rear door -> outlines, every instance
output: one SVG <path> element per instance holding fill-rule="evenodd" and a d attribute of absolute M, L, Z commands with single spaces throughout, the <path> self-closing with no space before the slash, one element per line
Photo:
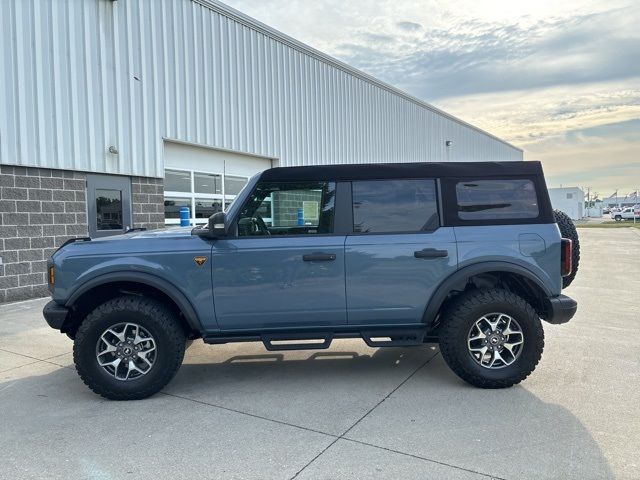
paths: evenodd
<path fill-rule="evenodd" d="M 438 208 L 436 180 L 431 179 L 395 179 L 387 180 L 352 181 L 353 219 L 353 233 L 348 236 L 345 243 L 345 261 L 348 323 L 353 325 L 372 324 L 407 324 L 420 322 L 428 302 L 435 289 L 442 280 L 455 271 L 457 264 L 456 246 L 453 229 L 441 227 Z"/>

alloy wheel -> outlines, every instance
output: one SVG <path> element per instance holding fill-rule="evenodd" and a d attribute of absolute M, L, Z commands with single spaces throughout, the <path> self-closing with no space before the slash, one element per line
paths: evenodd
<path fill-rule="evenodd" d="M 472 326 L 467 337 L 468 350 L 473 359 L 482 367 L 490 369 L 497 369 L 507 367 L 517 360 L 522 351 L 524 340 L 522 329 L 516 320 L 512 317 L 503 313 L 491 313 L 481 317 Z"/>
<path fill-rule="evenodd" d="M 120 323 L 107 328 L 99 338 L 96 347 L 96 358 L 98 363 L 106 372 L 117 380 L 124 381 L 134 380 L 148 373 L 152 368 L 157 358 L 157 351 L 156 342 L 152 335 L 143 327 L 134 323 Z"/>

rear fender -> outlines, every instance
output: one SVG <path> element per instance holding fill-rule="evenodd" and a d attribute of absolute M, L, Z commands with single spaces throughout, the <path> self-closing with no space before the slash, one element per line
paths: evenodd
<path fill-rule="evenodd" d="M 431 298 L 427 306 L 423 317 L 423 321 L 428 327 L 432 326 L 449 294 L 454 291 L 464 291 L 469 279 L 472 277 L 485 273 L 498 272 L 510 273 L 520 275 L 529 280 L 539 287 L 544 293 L 548 297 L 552 296 L 552 292 L 544 283 L 541 279 L 528 269 L 520 265 L 507 262 L 484 262 L 464 267 L 458 270 L 443 281 L 438 287 Z"/>

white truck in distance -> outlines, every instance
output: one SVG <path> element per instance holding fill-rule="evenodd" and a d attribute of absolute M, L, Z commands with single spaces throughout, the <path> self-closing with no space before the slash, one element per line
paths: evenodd
<path fill-rule="evenodd" d="M 627 207 L 621 210 L 615 211 L 610 211 L 610 217 L 616 221 L 629 220 L 634 220 L 632 219 L 640 220 L 640 205 L 637 205 L 633 207 Z"/>

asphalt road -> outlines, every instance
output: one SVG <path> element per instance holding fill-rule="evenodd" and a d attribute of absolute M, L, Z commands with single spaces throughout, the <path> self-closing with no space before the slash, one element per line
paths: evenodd
<path fill-rule="evenodd" d="M 0 306 L 0 479 L 252 478 L 275 479 L 413 478 L 418 479 L 563 479 L 640 478 L 640 250 L 640 232 L 624 229 L 582 229 L 583 260 L 578 278 L 566 292 L 580 302 L 577 316 L 568 324 L 559 327 L 545 324 L 546 346 L 542 361 L 530 378 L 512 389 L 488 391 L 469 387 L 448 370 L 435 346 L 370 350 L 362 341 L 338 341 L 327 351 L 270 353 L 259 344 L 207 346 L 198 341 L 188 351 L 183 368 L 164 391 L 150 399 L 136 402 L 108 402 L 90 392 L 75 373 L 71 357 L 71 341 L 47 327 L 40 313 L 46 299 Z"/>

